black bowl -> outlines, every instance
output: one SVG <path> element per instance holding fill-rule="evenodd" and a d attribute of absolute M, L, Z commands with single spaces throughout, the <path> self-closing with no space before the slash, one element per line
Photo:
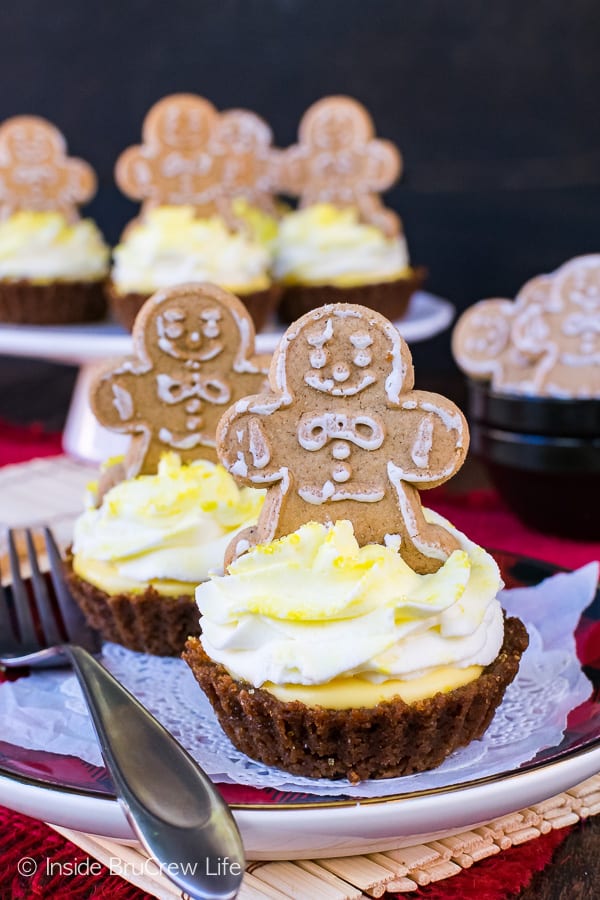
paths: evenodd
<path fill-rule="evenodd" d="M 483 423 L 488 426 L 531 435 L 544 435 L 560 437 L 581 437 L 596 438 L 600 437 L 600 399 L 565 399 L 494 393 L 487 383 L 468 380 L 468 416 L 471 421 Z"/>
<path fill-rule="evenodd" d="M 541 532 L 577 540 L 600 541 L 600 438 L 556 437 L 507 431 L 471 422 L 471 448 L 484 461 L 492 481 L 505 502 L 524 524 Z"/>

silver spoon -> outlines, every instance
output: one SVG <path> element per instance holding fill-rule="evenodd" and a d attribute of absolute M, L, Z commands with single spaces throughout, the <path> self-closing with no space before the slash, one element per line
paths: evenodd
<path fill-rule="evenodd" d="M 43 667 L 71 664 L 84 694 L 106 764 L 114 784 L 118 799 L 134 832 L 168 878 L 195 900 L 229 900 L 237 895 L 245 870 L 243 846 L 237 826 L 229 808 L 208 777 L 174 738 L 85 648 L 98 650 L 97 637 L 86 625 L 64 582 L 61 558 L 51 535 L 46 528 L 46 540 L 54 588 L 63 623 L 58 622 L 56 605 L 50 602 L 47 583 L 41 574 L 30 532 L 26 533 L 35 616 L 45 637 L 42 641 L 35 625 L 28 591 L 21 573 L 13 535 L 9 533 L 9 551 L 12 582 L 10 588 L 0 588 L 0 665 Z M 61 642 L 61 623 L 71 642 Z"/>

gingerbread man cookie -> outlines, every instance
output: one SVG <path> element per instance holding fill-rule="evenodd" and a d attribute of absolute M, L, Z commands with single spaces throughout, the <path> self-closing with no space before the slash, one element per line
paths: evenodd
<path fill-rule="evenodd" d="M 517 348 L 512 341 L 512 330 L 517 304 L 507 299 L 488 299 L 477 303 L 464 312 L 455 326 L 452 337 L 452 351 L 457 364 L 471 377 L 477 379 L 490 379 L 494 390 L 502 391 L 525 392 L 532 387 L 535 373 L 535 358 Z"/>
<path fill-rule="evenodd" d="M 551 278 L 547 295 L 532 299 L 515 313 L 512 335 L 515 348 L 537 359 L 534 378 L 536 394 L 563 397 L 583 398 L 600 397 L 600 255 L 590 255 L 574 259 L 560 267 Z"/>
<path fill-rule="evenodd" d="M 246 110 L 231 110 L 220 114 L 207 99 L 190 94 L 179 94 L 165 97 L 151 108 L 143 123 L 143 144 L 126 149 L 117 160 L 115 176 L 120 189 L 131 198 L 142 201 L 141 215 L 150 208 L 161 205 L 192 205 L 199 216 L 221 215 L 231 227 L 240 227 L 231 207 L 235 197 L 243 197 L 251 204 L 272 213 L 275 209 L 273 196 L 274 190 L 272 136 L 269 126 L 258 115 Z"/>
<path fill-rule="evenodd" d="M 600 396 L 600 254 L 573 259 L 550 275 L 542 275 L 528 281 L 519 292 L 514 302 L 506 300 L 486 300 L 476 304 L 463 314 L 455 327 L 452 340 L 453 352 L 458 365 L 473 378 L 491 377 L 492 388 L 499 392 L 520 393 L 542 396 L 590 398 Z"/>
<path fill-rule="evenodd" d="M 280 162 L 280 189 L 285 193 L 300 196 L 300 207 L 321 203 L 330 203 L 337 207 L 356 206 L 363 220 L 376 226 L 389 236 L 397 234 L 400 229 L 399 219 L 393 212 L 384 208 L 377 194 L 391 187 L 401 174 L 402 162 L 400 153 L 391 142 L 374 138 L 374 125 L 366 109 L 353 98 L 341 96 L 331 96 L 314 103 L 305 113 L 299 126 L 299 143 L 282 152 Z"/>
<path fill-rule="evenodd" d="M 332 522 L 339 519 L 351 519 L 358 543 L 384 542 L 387 535 L 400 535 L 400 553 L 417 572 L 435 571 L 458 544 L 448 531 L 425 521 L 418 491 L 439 485 L 451 477 L 462 464 L 468 448 L 468 427 L 462 414 L 452 402 L 436 394 L 415 390 L 410 350 L 398 332 L 382 315 L 361 306 L 342 303 L 322 307 L 303 316 L 286 331 L 271 363 L 268 392 L 240 400 L 224 414 L 217 431 L 217 449 L 222 462 L 240 484 L 269 488 L 259 523 L 231 546 L 225 562 L 254 545 L 291 533 L 307 521 Z"/>
<path fill-rule="evenodd" d="M 0 219 L 5 219 L 17 211 L 55 211 L 61 213 L 71 223 L 79 218 L 77 205 L 87 202 L 95 193 L 96 181 L 93 169 L 81 159 L 67 157 L 66 141 L 60 131 L 43 118 L 32 116 L 18 116 L 6 120 L 0 127 Z"/>
<path fill-rule="evenodd" d="M 160 456 L 167 451 L 176 451 L 185 463 L 200 458 L 216 461 L 215 436 L 218 421 L 227 406 L 249 392 L 259 390 L 264 383 L 269 357 L 254 355 L 254 329 L 251 318 L 242 303 L 229 292 L 207 283 L 195 283 L 158 291 L 144 305 L 136 320 L 133 331 L 134 355 L 108 365 L 98 372 L 91 388 L 92 410 L 100 423 L 112 430 L 133 434 L 121 478 L 156 472 Z"/>

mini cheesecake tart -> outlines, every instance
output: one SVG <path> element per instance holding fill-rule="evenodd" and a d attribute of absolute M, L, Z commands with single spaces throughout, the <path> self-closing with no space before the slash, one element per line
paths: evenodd
<path fill-rule="evenodd" d="M 297 775 L 319 778 L 347 778 L 352 782 L 373 778 L 386 778 L 406 775 L 437 767 L 455 750 L 482 736 L 488 727 L 507 687 L 516 676 L 521 656 L 528 644 L 527 632 L 519 619 L 510 618 L 505 621 L 505 638 L 498 657 L 474 679 L 459 687 L 408 703 L 399 696 L 368 706 L 333 709 L 320 705 L 310 706 L 300 700 L 283 701 L 269 690 L 234 680 L 222 665 L 215 663 L 207 656 L 198 637 L 189 637 L 183 656 L 212 705 L 224 731 L 237 748 L 253 758 Z"/>
<path fill-rule="evenodd" d="M 358 210 L 351 207 L 340 209 L 328 203 L 317 203 L 305 208 L 290 212 L 283 217 L 274 245 L 276 251 L 272 271 L 284 290 L 278 313 L 284 322 L 290 322 L 322 304 L 345 302 L 363 305 L 376 310 L 392 321 L 405 315 L 411 295 L 420 288 L 426 277 L 426 269 L 410 266 L 405 238 L 402 233 L 389 238 L 377 227 L 360 221 Z"/>
<path fill-rule="evenodd" d="M 421 288 L 427 276 L 427 271 L 423 266 L 407 270 L 405 275 L 394 280 L 370 284 L 341 287 L 334 284 L 314 285 L 299 284 L 281 287 L 282 293 L 278 313 L 283 322 L 292 322 L 306 313 L 324 304 L 344 302 L 363 305 L 376 310 L 392 321 L 400 319 L 406 314 L 411 296 Z"/>
<path fill-rule="evenodd" d="M 96 320 L 102 318 L 106 311 L 104 284 L 108 271 L 110 251 L 95 223 L 90 218 L 69 223 L 61 213 L 53 211 L 19 211 L 0 223 L 0 321 L 7 323 L 41 325 L 54 324 L 58 325 Z"/>
<path fill-rule="evenodd" d="M 240 489 L 223 467 L 203 459 L 183 465 L 177 453 L 167 453 L 161 458 L 157 473 L 117 482 L 99 499 L 96 484 L 89 485 L 89 506 L 75 524 L 72 552 L 66 562 L 66 573 L 71 591 L 91 626 L 99 630 L 104 639 L 117 642 L 132 650 L 158 655 L 179 655 L 187 637 L 201 633 L 193 594 L 197 585 L 207 578 L 210 570 L 220 566 L 226 546 L 237 531 L 254 523 L 263 501 L 263 492 L 247 488 Z"/>
<path fill-rule="evenodd" d="M 131 222 L 114 252 L 114 264 L 106 290 L 112 315 L 126 328 L 131 331 L 137 314 L 148 297 L 158 289 L 191 282 L 211 282 L 231 291 L 244 302 L 253 320 L 256 330 L 260 330 L 275 307 L 280 295 L 280 287 L 274 284 L 271 276 L 272 246 L 277 230 L 277 221 L 262 211 L 249 206 L 241 197 L 233 203 L 234 212 L 240 223 L 239 231 L 231 230 L 219 216 L 198 218 L 192 206 L 160 206 L 150 210 L 142 220 Z"/>
<path fill-rule="evenodd" d="M 434 573 L 418 574 L 399 554 L 399 542 L 387 535 L 385 544 L 358 545 L 351 521 L 341 520 L 331 524 L 307 523 L 289 535 L 255 547 L 229 565 L 226 575 L 213 575 L 196 590 L 202 635 L 188 638 L 183 656 L 214 708 L 223 729 L 238 749 L 259 761 L 305 777 L 361 779 L 401 776 L 433 768 L 457 749 L 482 736 L 516 673 L 529 637 L 518 618 L 505 618 L 497 596 L 503 582 L 494 559 L 433 511 L 424 509 L 426 521 L 450 528 L 459 545 Z"/>
<path fill-rule="evenodd" d="M 138 593 L 120 592 L 109 594 L 77 575 L 73 568 L 72 556 L 65 561 L 67 582 L 72 595 L 83 612 L 89 624 L 100 633 L 105 640 L 116 642 L 132 650 L 161 656 L 178 655 L 188 636 L 200 634 L 198 618 L 193 596 L 194 586 L 190 585 L 178 595 L 166 594 L 151 585 Z"/>

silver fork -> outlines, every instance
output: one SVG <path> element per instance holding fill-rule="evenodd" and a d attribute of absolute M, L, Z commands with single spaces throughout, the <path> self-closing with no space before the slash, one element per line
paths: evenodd
<path fill-rule="evenodd" d="M 162 872 L 191 897 L 200 900 L 229 900 L 237 895 L 244 873 L 243 847 L 237 826 L 230 810 L 206 774 L 170 734 L 92 655 L 100 650 L 99 638 L 86 624 L 65 583 L 60 554 L 50 530 L 43 529 L 53 585 L 62 623 L 57 616 L 47 581 L 42 576 L 30 530 L 25 533 L 28 560 L 31 568 L 32 607 L 26 582 L 22 576 L 13 531 L 8 534 L 11 586 L 3 588 L 0 581 L 0 665 L 41 667 L 71 665 L 80 683 L 116 793 L 129 821 L 144 847 L 155 858 Z"/>

